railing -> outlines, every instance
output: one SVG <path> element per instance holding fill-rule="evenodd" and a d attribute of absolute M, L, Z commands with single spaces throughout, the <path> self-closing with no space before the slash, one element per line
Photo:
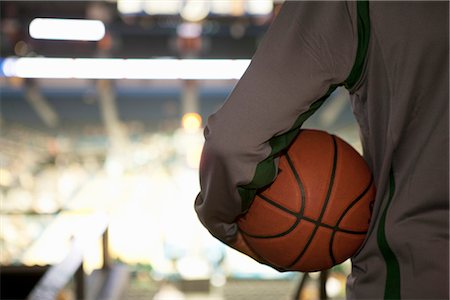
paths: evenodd
<path fill-rule="evenodd" d="M 110 263 L 108 247 L 108 224 L 106 218 L 97 217 L 92 228 L 87 237 L 85 231 L 82 236 L 74 236 L 71 249 L 63 260 L 59 263 L 52 266 L 45 274 L 31 292 L 27 299 L 32 300 L 54 300 L 58 294 L 70 281 L 73 277 L 75 280 L 75 293 L 76 299 L 86 299 L 85 278 L 83 268 L 83 250 L 89 243 L 97 241 L 102 236 L 103 269 L 110 268 Z"/>

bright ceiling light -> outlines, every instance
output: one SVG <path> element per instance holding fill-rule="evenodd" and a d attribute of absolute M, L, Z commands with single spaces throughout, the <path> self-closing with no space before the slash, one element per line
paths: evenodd
<path fill-rule="evenodd" d="M 245 71 L 250 63 L 250 59 L 122 59 L 90 58 L 38 58 L 27 57 L 23 58 L 6 58 L 1 63 L 1 70 L 6 77 L 35 78 L 68 78 L 91 79 L 179 79 L 188 80 L 192 79 L 205 80 L 218 80 L 239 79 Z"/>
<path fill-rule="evenodd" d="M 273 9 L 273 1 L 271 0 L 260 0 L 256 1 L 246 1 L 246 10 L 249 14 L 256 15 L 267 15 L 271 13 Z"/>
<path fill-rule="evenodd" d="M 209 6 L 210 4 L 208 1 L 190 0 L 185 3 L 180 12 L 181 17 L 186 20 L 192 22 L 197 22 L 202 20 L 208 16 L 210 10 Z"/>
<path fill-rule="evenodd" d="M 166 1 L 158 0 L 147 0 L 142 4 L 144 4 L 144 8 L 145 12 L 151 15 L 174 15 L 179 13 L 181 2 L 177 0 Z"/>
<path fill-rule="evenodd" d="M 125 14 L 136 14 L 140 13 L 143 9 L 142 7 L 143 5 L 143 1 L 133 0 L 117 0 L 117 8 L 120 13 Z"/>
<path fill-rule="evenodd" d="M 202 122 L 202 118 L 198 113 L 190 112 L 192 113 L 187 113 L 182 116 L 182 127 L 188 132 L 195 132 L 199 129 L 201 128 Z"/>
<path fill-rule="evenodd" d="M 29 26 L 29 32 L 31 37 L 35 39 L 65 40 L 72 40 L 95 41 L 101 40 L 105 34 L 105 27 L 102 21 L 95 20 L 73 19 L 65 19 L 37 18 L 32 20 Z"/>
<path fill-rule="evenodd" d="M 231 1 L 217 0 L 210 0 L 211 10 L 211 11 L 214 14 L 229 15 L 232 13 L 232 3 Z"/>

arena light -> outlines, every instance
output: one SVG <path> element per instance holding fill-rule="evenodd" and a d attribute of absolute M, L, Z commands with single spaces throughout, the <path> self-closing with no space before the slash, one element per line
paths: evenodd
<path fill-rule="evenodd" d="M 140 13 L 143 9 L 142 5 L 143 3 L 142 1 L 130 0 L 117 0 L 117 8 L 120 13 L 125 14 L 136 14 Z"/>
<path fill-rule="evenodd" d="M 205 1 L 193 0 L 188 0 L 190 1 L 186 1 L 184 5 L 180 11 L 180 14 L 183 19 L 190 22 L 198 22 L 204 19 L 208 16 L 210 10 L 209 6 L 209 2 Z"/>
<path fill-rule="evenodd" d="M 202 123 L 202 118 L 198 113 L 190 112 L 192 113 L 187 113 L 182 116 L 182 127 L 188 132 L 194 132 L 198 131 L 201 127 Z"/>
<path fill-rule="evenodd" d="M 273 1 L 271 0 L 260 0 L 258 1 L 247 1 L 246 4 L 246 9 L 249 14 L 256 15 L 267 15 L 271 13 L 273 9 Z"/>
<path fill-rule="evenodd" d="M 91 79 L 179 79 L 188 80 L 192 79 L 205 80 L 216 80 L 239 79 L 245 71 L 251 61 L 248 59 L 124 59 L 80 58 L 27 58 L 7 58 L 2 61 L 1 68 L 3 74 L 7 77 L 32 78 L 68 78 Z"/>
<path fill-rule="evenodd" d="M 150 15 L 174 15 L 178 14 L 181 8 L 181 1 L 177 0 L 166 1 L 154 0 L 148 0 L 143 2 L 143 7 L 145 12 Z"/>
<path fill-rule="evenodd" d="M 233 4 L 231 1 L 217 0 L 211 0 L 210 3 L 211 7 L 211 11 L 213 14 L 226 15 L 230 15 L 232 14 Z"/>
<path fill-rule="evenodd" d="M 102 21 L 96 20 L 74 19 L 64 19 L 42 18 L 37 18 L 32 20 L 29 26 L 29 32 L 31 37 L 35 39 L 65 40 L 99 41 L 105 36 L 105 27 Z"/>

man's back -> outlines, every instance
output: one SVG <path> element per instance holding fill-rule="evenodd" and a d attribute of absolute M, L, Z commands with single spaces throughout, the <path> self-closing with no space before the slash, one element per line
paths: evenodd
<path fill-rule="evenodd" d="M 449 143 L 448 102 L 449 75 L 448 2 L 373 2 L 369 5 L 371 30 L 366 68 L 361 81 L 353 91 L 352 104 L 361 129 L 365 157 L 373 170 L 378 192 L 374 213 L 376 222 L 372 225 L 366 244 L 353 260 L 354 267 L 348 282 L 349 297 L 357 299 L 370 297 L 417 298 L 448 298 L 449 281 L 448 216 L 449 197 L 448 190 Z M 385 285 L 384 295 L 379 287 Z"/>

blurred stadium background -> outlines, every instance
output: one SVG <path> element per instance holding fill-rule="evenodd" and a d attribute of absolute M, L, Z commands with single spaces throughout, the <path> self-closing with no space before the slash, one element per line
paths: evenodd
<path fill-rule="evenodd" d="M 220 0 L 202 1 L 110 0 L 106 1 L 1 1 L 0 108 L 0 190 L 1 204 L 0 237 L 1 289 L 2 299 L 191 299 L 316 299 L 326 296 L 335 299 L 345 298 L 345 278 L 350 269 L 348 261 L 323 275 L 317 274 L 279 273 L 256 263 L 215 240 L 200 224 L 193 209 L 193 201 L 199 190 L 198 165 L 203 141 L 202 129 L 209 115 L 221 106 L 244 70 L 282 2 L 273 0 Z M 337 134 L 360 150 L 358 130 L 352 115 L 346 91 L 338 89 L 326 104 L 305 126 L 324 129 Z M 92 22 L 71 23 L 68 19 Z"/>

